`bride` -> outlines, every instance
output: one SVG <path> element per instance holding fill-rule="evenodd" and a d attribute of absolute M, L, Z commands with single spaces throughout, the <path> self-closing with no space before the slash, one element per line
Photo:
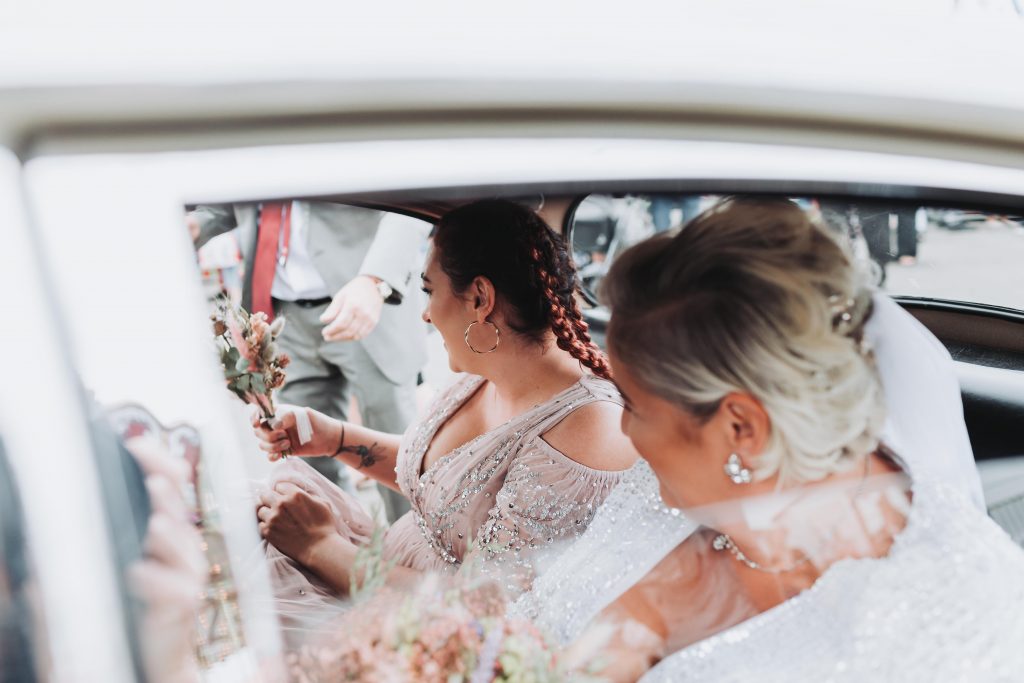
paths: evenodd
<path fill-rule="evenodd" d="M 582 539 L 554 562 L 516 606 L 569 641 L 596 612 L 618 624 L 612 643 L 613 678 L 632 680 L 655 662 L 643 681 L 1011 680 L 1024 666 L 1024 553 L 984 514 L 950 357 L 926 331 L 886 297 L 872 294 L 842 248 L 793 203 L 731 199 L 705 213 L 677 235 L 656 237 L 622 255 L 604 282 L 612 313 L 609 342 L 615 377 L 628 404 L 623 428 L 654 472 L 665 507 L 652 501 L 654 481 L 639 464 L 607 501 Z M 559 596 L 573 600 L 571 610 L 546 607 Z"/>

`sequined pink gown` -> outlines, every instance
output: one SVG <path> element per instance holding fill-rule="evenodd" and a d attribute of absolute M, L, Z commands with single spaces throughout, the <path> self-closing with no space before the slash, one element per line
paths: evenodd
<path fill-rule="evenodd" d="M 508 578 L 507 588 L 513 593 L 527 586 L 534 570 L 529 560 L 534 551 L 581 534 L 601 503 L 625 472 L 595 470 L 577 462 L 550 446 L 542 436 L 579 407 L 601 400 L 622 405 L 622 398 L 612 383 L 588 374 L 555 396 L 448 453 L 422 472 L 424 456 L 437 430 L 483 385 L 484 378 L 465 374 L 438 397 L 423 420 L 406 431 L 397 456 L 397 483 L 413 508 L 385 532 L 384 555 L 401 566 L 423 571 L 456 572 L 472 547 L 479 548 L 480 564 Z M 337 613 L 337 597 L 317 579 L 271 547 L 268 551 L 276 597 L 276 607 L 290 640 L 315 623 L 321 606 Z M 275 474 L 275 480 L 290 479 L 312 485 L 335 506 L 338 531 L 360 545 L 368 541 L 373 522 L 354 500 L 297 458 L 289 458 Z"/>

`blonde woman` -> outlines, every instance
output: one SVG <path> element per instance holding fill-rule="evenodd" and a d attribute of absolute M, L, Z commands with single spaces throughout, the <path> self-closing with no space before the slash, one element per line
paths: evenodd
<path fill-rule="evenodd" d="M 774 200 L 730 199 L 701 215 L 675 236 L 659 236 L 622 255 L 604 282 L 612 314 L 608 338 L 613 372 L 627 403 L 622 427 L 656 476 L 662 500 L 690 520 L 676 522 L 674 538 L 687 538 L 674 550 L 632 548 L 631 566 L 645 561 L 654 567 L 602 612 L 619 623 L 615 677 L 629 681 L 660 658 L 643 681 L 715 681 L 1012 680 L 1024 667 L 1024 553 L 979 508 L 980 496 L 949 356 L 891 300 L 872 292 L 840 244 L 793 203 Z M 625 530 L 607 531 L 600 513 L 587 535 L 600 532 L 611 556 Z"/>

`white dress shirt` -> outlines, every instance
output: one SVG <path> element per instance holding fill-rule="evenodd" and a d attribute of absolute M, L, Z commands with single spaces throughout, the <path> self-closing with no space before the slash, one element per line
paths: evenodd
<path fill-rule="evenodd" d="M 272 297 L 279 300 L 292 301 L 303 299 L 318 299 L 333 296 L 313 264 L 308 248 L 309 220 L 309 204 L 301 201 L 291 201 L 291 229 L 288 256 L 283 264 L 280 258 L 280 250 L 271 293 Z M 283 229 L 280 237 L 284 239 Z"/>

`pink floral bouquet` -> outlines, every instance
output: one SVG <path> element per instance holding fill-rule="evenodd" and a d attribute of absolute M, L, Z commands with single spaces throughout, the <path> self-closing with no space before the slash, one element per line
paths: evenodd
<path fill-rule="evenodd" d="M 572 669 L 562 655 L 530 621 L 509 616 L 505 611 L 506 600 L 498 584 L 492 581 L 429 576 L 410 594 L 382 587 L 366 600 L 356 597 L 354 606 L 340 619 L 332 623 L 315 645 L 308 645 L 288 657 L 291 679 L 300 683 L 358 681 L 373 683 L 583 683 L 601 680 L 587 673 Z"/>
<path fill-rule="evenodd" d="M 285 320 L 279 317 L 270 325 L 265 313 L 251 313 L 223 298 L 218 300 L 216 310 L 211 316 L 216 341 L 228 388 L 244 402 L 258 406 L 264 420 L 271 420 L 275 415 L 273 391 L 285 382 L 285 369 L 291 360 L 287 355 L 278 351 L 275 341 L 283 329 Z"/>

